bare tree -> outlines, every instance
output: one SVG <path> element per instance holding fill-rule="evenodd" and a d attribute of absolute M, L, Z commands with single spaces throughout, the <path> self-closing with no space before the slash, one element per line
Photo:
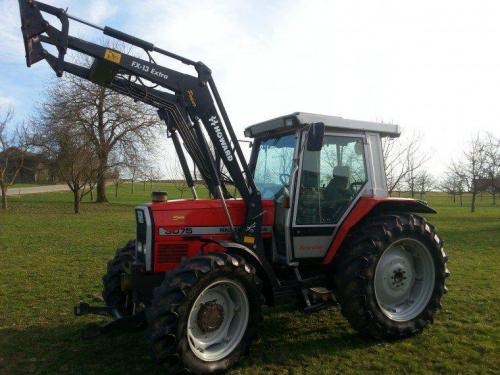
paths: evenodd
<path fill-rule="evenodd" d="M 491 134 L 488 134 L 486 145 L 485 154 L 485 177 L 487 180 L 487 191 L 491 193 L 492 197 L 492 203 L 494 207 L 496 204 L 496 198 L 497 194 L 500 189 L 500 139 L 495 137 Z"/>
<path fill-rule="evenodd" d="M 472 194 L 471 207 L 471 212 L 475 212 L 476 208 L 476 200 L 479 190 L 478 181 L 484 174 L 486 162 L 486 145 L 479 135 L 478 135 L 471 139 L 468 149 L 463 154 L 463 158 L 458 162 L 452 162 L 451 168 L 456 175 L 460 177 L 462 181 L 466 184 L 468 191 Z"/>
<path fill-rule="evenodd" d="M 148 168 L 146 165 L 146 168 L 142 170 L 142 172 L 140 176 L 140 178 L 142 181 L 143 187 L 143 191 L 146 191 L 146 185 L 148 181 Z"/>
<path fill-rule="evenodd" d="M 175 158 L 168 162 L 166 168 L 166 172 L 167 180 L 173 184 L 174 188 L 179 192 L 180 198 L 184 198 L 183 197 L 184 192 L 188 190 L 188 187 L 183 175 L 182 169 L 180 163 L 177 158 Z"/>
<path fill-rule="evenodd" d="M 131 182 L 131 193 L 134 194 L 135 190 L 135 183 L 142 175 L 143 177 L 145 167 L 142 161 L 140 160 L 129 160 L 127 163 L 127 167 L 129 175 L 129 178 Z"/>
<path fill-rule="evenodd" d="M 423 196 L 434 187 L 435 182 L 433 177 L 428 171 L 424 170 L 423 170 L 419 172 L 418 173 L 415 178 L 415 185 L 419 193 L 420 197 L 420 199 L 423 199 Z"/>
<path fill-rule="evenodd" d="M 415 170 L 414 171 L 413 166 L 411 166 L 408 171 L 404 180 L 405 184 L 410 195 L 413 199 L 415 196 L 415 192 L 417 184 L 417 174 Z"/>
<path fill-rule="evenodd" d="M 47 112 L 41 112 L 40 120 L 32 123 L 32 132 L 31 143 L 36 147 L 42 151 L 53 167 L 58 173 L 61 179 L 65 181 L 73 194 L 73 207 L 74 213 L 80 213 L 80 204 L 83 198 L 93 190 L 96 185 L 99 171 L 99 165 L 93 149 L 93 146 L 81 132 L 79 128 L 75 128 L 71 122 L 57 121 L 51 117 L 51 113 L 50 105 L 46 105 Z"/>
<path fill-rule="evenodd" d="M 9 106 L 3 115 L 0 115 L 0 187 L 2 199 L 1 207 L 5 210 L 7 207 L 7 190 L 15 181 L 24 164 L 24 158 L 26 150 L 26 144 L 18 129 L 12 129 L 10 136 L 8 133 L 8 127 L 12 122 L 14 115 L 13 109 Z"/>
<path fill-rule="evenodd" d="M 153 187 L 153 182 L 159 179 L 161 174 L 159 170 L 157 168 L 153 167 L 154 163 L 153 161 L 149 160 L 145 162 L 143 167 L 141 171 L 140 178 L 142 180 L 143 184 L 143 191 L 146 191 L 146 187 L 148 183 L 151 192 Z"/>
<path fill-rule="evenodd" d="M 159 180 L 161 176 L 161 173 L 159 169 L 152 166 L 150 166 L 146 168 L 146 172 L 144 175 L 147 181 L 149 182 L 150 190 L 151 192 L 153 189 L 153 184 L 154 182 Z"/>
<path fill-rule="evenodd" d="M 440 182 L 438 187 L 440 191 L 445 192 L 448 194 L 453 203 L 457 202 L 456 201 L 457 189 L 456 190 L 457 184 L 456 185 L 457 178 L 456 174 L 452 171 L 448 171 L 448 172 L 444 174 Z"/>
<path fill-rule="evenodd" d="M 117 198 L 118 196 L 119 187 L 123 182 L 123 165 L 119 164 L 112 167 L 109 171 L 107 175 L 111 180 L 113 184 L 114 188 L 114 197 Z"/>
<path fill-rule="evenodd" d="M 453 202 L 456 203 L 456 197 L 459 196 L 459 201 L 461 208 L 463 205 L 463 195 L 466 189 L 465 187 L 465 183 L 461 176 L 457 175 L 451 168 L 445 175 L 445 177 L 442 181 L 440 186 L 442 191 L 447 192 L 450 196 Z"/>
<path fill-rule="evenodd" d="M 57 114 L 58 120 L 72 121 L 73 125 L 81 129 L 84 136 L 89 139 L 98 162 L 97 202 L 107 202 L 105 187 L 105 178 L 107 170 L 113 166 L 110 162 L 110 155 L 114 152 L 125 154 L 136 152 L 138 148 L 149 149 L 153 146 L 157 128 L 159 122 L 158 117 L 152 108 L 110 90 L 74 76 L 65 76 L 64 82 L 60 83 L 52 89 L 50 96 L 58 95 L 59 99 L 57 109 L 54 107 L 54 115 Z"/>
<path fill-rule="evenodd" d="M 421 136 L 417 133 L 413 133 L 407 137 L 394 138 L 384 137 L 382 142 L 388 193 L 392 194 L 395 189 L 405 183 L 409 189 L 410 193 L 414 196 L 415 186 L 415 179 L 418 169 L 421 168 L 428 159 L 428 155 L 422 150 L 421 141 Z"/>
<path fill-rule="evenodd" d="M 122 165 L 124 174 L 131 183 L 131 193 L 134 194 L 135 192 L 135 183 L 141 179 L 144 175 L 145 171 L 147 167 L 147 161 L 145 157 L 145 153 L 141 152 L 140 150 L 136 150 L 123 156 L 123 161 L 117 165 Z"/>

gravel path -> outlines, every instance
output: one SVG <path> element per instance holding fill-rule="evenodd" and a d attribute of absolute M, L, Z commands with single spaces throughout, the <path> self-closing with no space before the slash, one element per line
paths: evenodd
<path fill-rule="evenodd" d="M 50 192 L 56 192 L 69 191 L 69 187 L 66 185 L 48 185 L 44 186 L 29 187 L 21 188 L 9 188 L 7 191 L 7 195 L 10 196 L 29 194 L 43 193 Z"/>

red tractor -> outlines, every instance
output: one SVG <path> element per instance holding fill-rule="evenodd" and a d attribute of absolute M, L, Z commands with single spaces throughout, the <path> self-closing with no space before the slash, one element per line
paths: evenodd
<path fill-rule="evenodd" d="M 144 327 L 155 357 L 170 368 L 187 369 L 195 373 L 210 373 L 229 369 L 247 351 L 258 329 L 263 305 L 274 306 L 299 302 L 303 311 L 309 314 L 336 302 L 353 328 L 364 334 L 383 339 L 407 337 L 421 331 L 432 322 L 446 288 L 444 279 L 449 275 L 442 241 L 433 226 L 418 214 L 436 213 L 422 200 L 388 198 L 380 137 L 398 137 L 398 125 L 375 123 L 304 113 L 295 113 L 247 127 L 244 134 L 253 140 L 250 161 L 246 161 L 209 70 L 205 65 L 161 49 L 148 42 L 108 27 L 101 28 L 70 15 L 65 11 L 37 1 L 19 0 L 27 66 L 45 59 L 59 76 L 67 72 L 156 107 L 171 136 L 188 184 L 194 194 L 192 199 L 167 201 L 165 193 L 155 193 L 151 203 L 135 207 L 136 238 L 120 249 L 108 264 L 103 294 L 107 306 L 93 307 L 81 302 L 74 310 L 77 315 L 92 313 L 112 315 L 115 319 L 97 331 L 104 332 L 117 327 Z M 68 31 L 70 18 L 101 30 L 104 34 L 143 49 L 150 58 L 146 60 L 70 36 Z M 152 56 L 152 51 L 193 66 L 197 75 L 184 74 L 157 64 Z M 199 199 L 186 160 L 185 151 L 197 166 L 212 199 Z M 93 58 L 93 66 L 85 67 L 64 60 L 68 48 Z M 62 27 L 55 28 L 43 19 L 43 12 L 59 18 Z M 56 46 L 57 56 L 46 50 L 45 45 Z M 239 199 L 230 193 L 235 188 Z"/>

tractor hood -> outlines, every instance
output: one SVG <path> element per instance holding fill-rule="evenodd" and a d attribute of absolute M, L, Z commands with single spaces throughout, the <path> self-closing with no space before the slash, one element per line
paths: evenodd
<path fill-rule="evenodd" d="M 206 243 L 206 239 L 217 240 L 231 240 L 231 230 L 220 200 L 198 199 L 196 200 L 175 200 L 158 203 L 152 203 L 148 205 L 152 216 L 153 257 L 153 272 L 162 272 L 169 269 L 175 268 L 182 259 L 194 256 L 202 249 L 208 250 Z M 240 199 L 231 199 L 226 201 L 231 217 L 235 227 L 241 227 L 245 223 L 246 203 Z M 264 212 L 262 231 L 262 238 L 271 238 L 274 219 L 274 200 L 262 200 Z"/>
<path fill-rule="evenodd" d="M 165 202 L 149 204 L 153 217 L 155 225 L 170 228 L 178 228 L 182 226 L 194 226 L 198 227 L 217 226 L 230 226 L 225 215 L 221 201 L 217 199 L 198 199 L 196 200 L 173 200 Z M 246 210 L 246 203 L 241 199 L 231 199 L 226 201 L 231 217 L 235 226 L 241 226 L 244 222 L 244 217 Z M 263 226 L 272 226 L 274 219 L 274 201 L 270 200 L 263 200 L 264 213 Z"/>

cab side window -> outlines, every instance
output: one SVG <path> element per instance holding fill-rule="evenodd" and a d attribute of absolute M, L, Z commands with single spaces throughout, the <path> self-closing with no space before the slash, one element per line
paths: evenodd
<path fill-rule="evenodd" d="M 325 135 L 322 151 L 304 151 L 300 181 L 296 224 L 301 225 L 324 224 L 336 224 L 352 201 L 358 194 L 367 181 L 363 142 L 362 138 L 354 137 Z"/>

